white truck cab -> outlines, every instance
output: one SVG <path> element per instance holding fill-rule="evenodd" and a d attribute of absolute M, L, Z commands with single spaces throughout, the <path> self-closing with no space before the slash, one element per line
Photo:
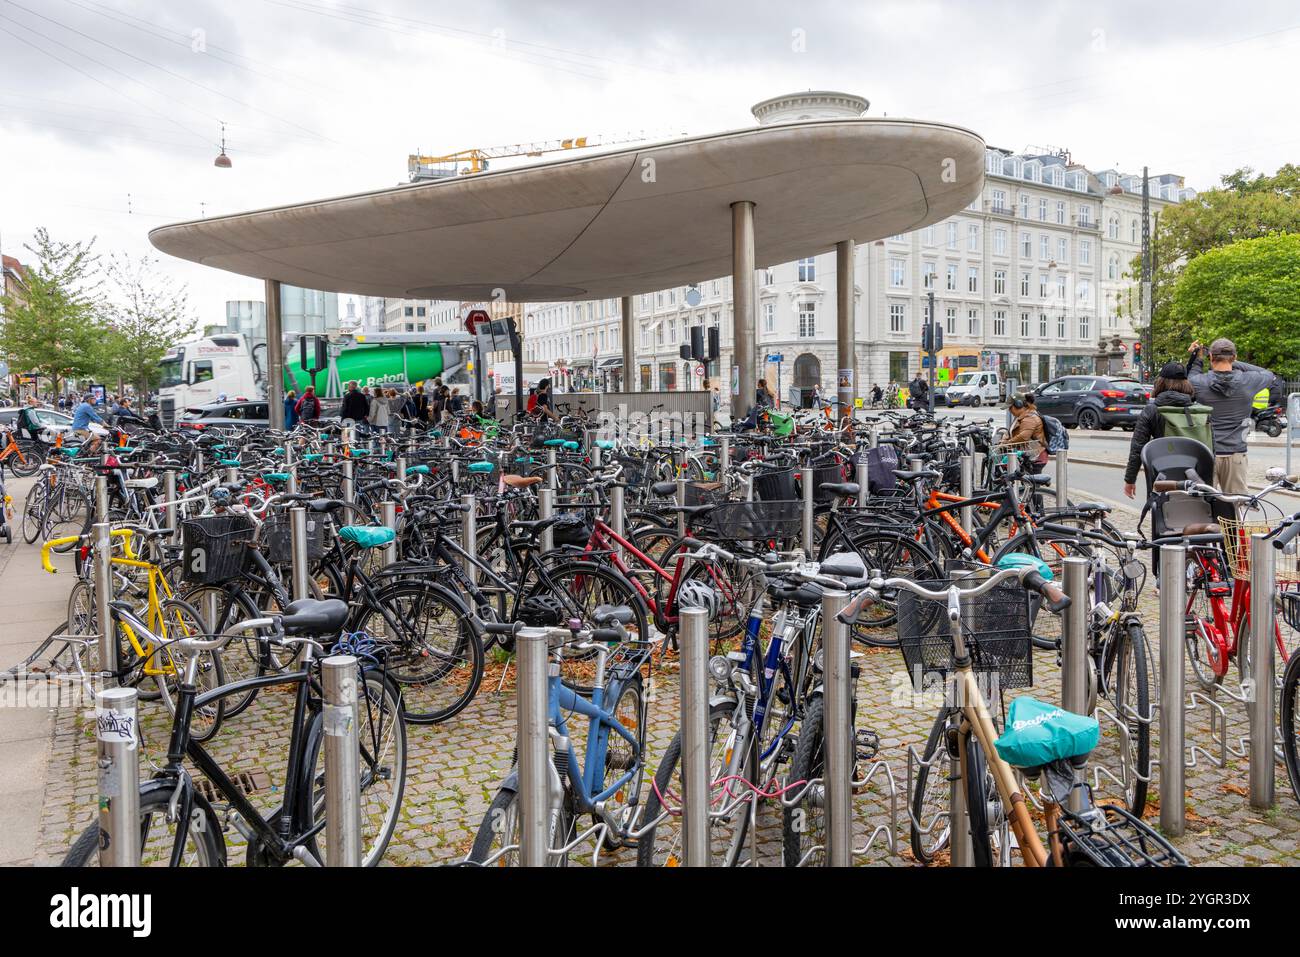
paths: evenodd
<path fill-rule="evenodd" d="M 205 405 L 218 401 L 219 397 L 255 399 L 263 396 L 264 381 L 260 371 L 260 356 L 254 355 L 245 336 L 239 332 L 209 336 L 175 346 L 166 353 L 161 361 L 160 414 L 164 424 L 170 427 L 180 412 L 187 408 Z"/>
<path fill-rule="evenodd" d="M 949 406 L 968 405 L 976 407 L 983 405 L 995 405 L 1000 401 L 1002 385 L 999 373 L 990 371 L 973 370 L 960 373 L 946 391 L 945 396 Z"/>

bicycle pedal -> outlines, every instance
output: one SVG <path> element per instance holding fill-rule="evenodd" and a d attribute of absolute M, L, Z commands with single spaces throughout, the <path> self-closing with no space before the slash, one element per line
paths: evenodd
<path fill-rule="evenodd" d="M 879 737 L 875 732 L 867 729 L 858 729 L 855 734 L 856 754 L 858 760 L 871 760 L 878 754 L 880 747 Z"/>

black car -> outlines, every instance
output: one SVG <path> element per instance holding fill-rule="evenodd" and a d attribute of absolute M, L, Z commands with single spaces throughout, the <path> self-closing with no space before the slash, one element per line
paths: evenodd
<path fill-rule="evenodd" d="M 236 400 L 208 404 L 187 408 L 176 424 L 181 429 L 198 429 L 247 426 L 257 426 L 266 427 L 269 423 L 269 408 L 266 400 Z"/>
<path fill-rule="evenodd" d="M 1071 375 L 1055 379 L 1035 389 L 1037 407 L 1041 413 L 1055 417 L 1068 426 L 1076 426 L 1086 429 L 1110 429 L 1116 426 L 1132 430 L 1134 421 L 1149 399 L 1151 387 L 1134 379 L 1115 376 L 1091 375 Z"/>

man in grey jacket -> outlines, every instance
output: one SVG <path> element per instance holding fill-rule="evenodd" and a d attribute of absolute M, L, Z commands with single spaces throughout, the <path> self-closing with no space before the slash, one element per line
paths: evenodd
<path fill-rule="evenodd" d="M 1212 407 L 1210 422 L 1215 444 L 1215 483 L 1222 492 L 1229 494 L 1247 494 L 1246 451 L 1244 423 L 1251 415 L 1253 398 L 1257 392 L 1272 385 L 1274 374 L 1265 369 L 1237 360 L 1235 344 L 1230 339 L 1218 338 L 1211 343 L 1209 349 L 1210 371 L 1204 372 L 1201 356 L 1202 346 L 1199 340 L 1191 345 L 1187 368 L 1188 378 L 1195 390 L 1195 401 Z"/>

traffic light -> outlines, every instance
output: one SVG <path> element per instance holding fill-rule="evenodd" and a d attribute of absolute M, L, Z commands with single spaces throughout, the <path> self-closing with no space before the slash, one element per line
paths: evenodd
<path fill-rule="evenodd" d="M 708 352 L 705 360 L 711 362 L 717 361 L 720 355 L 720 334 L 719 327 L 715 325 L 708 328 L 707 333 Z"/>
<path fill-rule="evenodd" d="M 923 351 L 933 353 L 940 351 L 943 347 L 943 327 L 936 323 L 928 322 L 922 326 L 921 335 L 921 347 Z"/>
<path fill-rule="evenodd" d="M 1134 343 L 1133 352 L 1134 359 L 1137 364 L 1141 364 L 1142 354 L 1142 345 L 1140 341 Z"/>
<path fill-rule="evenodd" d="M 690 347 L 691 351 L 691 356 L 697 361 L 702 362 L 706 361 L 707 357 L 705 351 L 705 331 L 703 325 L 696 325 L 691 327 L 690 333 L 691 343 Z"/>
<path fill-rule="evenodd" d="M 693 358 L 691 345 L 683 344 L 679 348 L 679 355 L 681 359 L 690 360 Z"/>

